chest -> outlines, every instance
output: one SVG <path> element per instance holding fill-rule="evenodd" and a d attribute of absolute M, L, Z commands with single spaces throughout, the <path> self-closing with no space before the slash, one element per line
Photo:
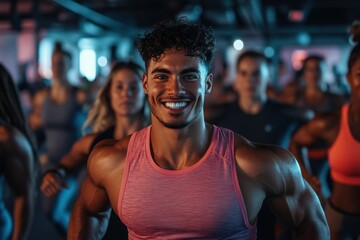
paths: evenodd
<path fill-rule="evenodd" d="M 235 233 L 246 227 L 243 218 L 238 195 L 234 190 L 233 179 L 231 175 L 222 171 L 208 171 L 213 174 L 204 175 L 202 171 L 195 171 L 184 174 L 174 175 L 168 175 L 155 172 L 149 174 L 138 169 L 129 172 L 123 194 L 120 208 L 121 216 L 121 220 L 128 226 L 129 230 L 143 236 L 151 236 L 159 231 L 166 235 L 170 235 L 176 233 L 186 233 L 193 234 L 206 233 L 212 237 L 226 234 Z"/>
<path fill-rule="evenodd" d="M 77 115 L 79 112 L 79 107 L 73 95 L 70 95 L 64 102 L 60 103 L 55 102 L 50 99 L 50 97 L 46 98 L 45 102 L 44 103 L 42 112 L 43 120 L 45 126 L 72 126 L 75 120 L 74 120 Z"/>

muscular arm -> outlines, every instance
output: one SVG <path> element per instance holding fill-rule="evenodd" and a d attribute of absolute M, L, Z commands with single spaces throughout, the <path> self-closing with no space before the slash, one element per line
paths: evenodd
<path fill-rule="evenodd" d="M 122 148 L 121 141 L 118 145 L 116 141 L 108 140 L 102 142 L 94 148 L 90 156 L 88 162 L 88 177 L 83 183 L 80 194 L 76 202 L 71 215 L 68 233 L 68 239 L 100 239 L 105 233 L 109 217 L 111 204 L 113 207 L 117 206 L 119 186 L 121 183 L 123 169 L 123 165 L 126 154 L 127 143 Z M 113 209 L 117 212 L 115 208 Z"/>
<path fill-rule="evenodd" d="M 321 240 L 330 239 L 328 227 L 324 213 L 318 198 L 313 190 L 302 176 L 299 166 L 295 158 L 285 150 L 277 148 L 271 149 L 267 149 L 274 154 L 275 159 L 271 168 L 270 169 L 268 177 L 264 178 L 267 191 L 266 196 L 266 202 L 278 217 L 286 223 L 291 225 L 300 239 L 317 239 Z"/>
<path fill-rule="evenodd" d="M 91 179 L 92 178 L 87 177 L 84 182 L 82 186 L 81 191 L 77 199 L 73 208 L 69 225 L 68 236 L 68 240 L 95 239 L 101 239 L 105 233 L 107 228 L 108 222 L 110 215 L 110 206 L 107 194 L 104 189 L 95 185 Z"/>
<path fill-rule="evenodd" d="M 15 199 L 13 214 L 13 223 L 14 227 L 12 237 L 12 239 L 27 239 L 32 221 L 35 199 L 35 181 L 34 158 L 30 144 L 25 137 L 15 130 L 7 130 L 6 133 L 0 125 L 0 155 L 4 164 L 4 168 L 5 178 L 14 195 Z"/>

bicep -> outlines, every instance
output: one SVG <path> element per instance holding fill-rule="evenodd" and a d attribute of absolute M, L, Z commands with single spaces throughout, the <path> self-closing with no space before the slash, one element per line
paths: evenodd
<path fill-rule="evenodd" d="M 289 157 L 288 161 L 279 168 L 278 178 L 282 178 L 283 185 L 277 194 L 267 198 L 267 202 L 276 215 L 286 223 L 292 226 L 298 233 L 306 230 L 307 227 L 311 227 L 317 224 L 316 222 L 326 222 L 324 214 L 319 200 L 314 191 L 302 176 L 300 170 L 299 166 L 294 158 Z"/>
<path fill-rule="evenodd" d="M 104 188 L 98 186 L 94 183 L 90 177 L 86 177 L 81 187 L 81 190 L 77 200 L 79 204 L 80 202 L 81 207 L 91 214 L 96 214 L 100 212 L 104 212 L 109 210 L 110 209 L 110 205 L 108 196 Z"/>

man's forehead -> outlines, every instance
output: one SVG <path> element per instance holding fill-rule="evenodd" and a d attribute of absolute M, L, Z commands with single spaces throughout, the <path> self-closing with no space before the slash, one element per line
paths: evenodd
<path fill-rule="evenodd" d="M 187 56 L 184 54 L 179 53 L 173 54 L 172 53 L 168 54 L 164 53 L 159 59 L 154 59 L 156 58 L 151 59 L 149 63 L 148 70 L 151 72 L 153 69 L 158 68 L 166 69 L 170 71 L 175 71 L 190 68 L 201 70 L 203 68 L 205 68 L 205 64 L 203 63 L 199 57 Z"/>

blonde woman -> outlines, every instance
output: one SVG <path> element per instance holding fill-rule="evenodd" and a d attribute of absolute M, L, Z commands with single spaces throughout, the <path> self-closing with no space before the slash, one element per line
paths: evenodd
<path fill-rule="evenodd" d="M 143 128 L 149 124 L 150 119 L 149 115 L 150 111 L 147 106 L 146 100 L 141 81 L 143 72 L 142 68 L 137 64 L 133 62 L 119 62 L 114 65 L 106 82 L 100 90 L 93 107 L 89 112 L 87 120 L 83 128 L 92 128 L 92 133 L 86 135 L 74 143 L 70 152 L 63 157 L 56 168 L 52 169 L 44 174 L 41 186 L 41 190 L 46 196 L 51 197 L 57 194 L 63 187 L 68 187 L 64 177 L 68 174 L 75 172 L 86 164 L 88 156 L 96 143 L 104 139 L 120 139 L 134 132 Z"/>

